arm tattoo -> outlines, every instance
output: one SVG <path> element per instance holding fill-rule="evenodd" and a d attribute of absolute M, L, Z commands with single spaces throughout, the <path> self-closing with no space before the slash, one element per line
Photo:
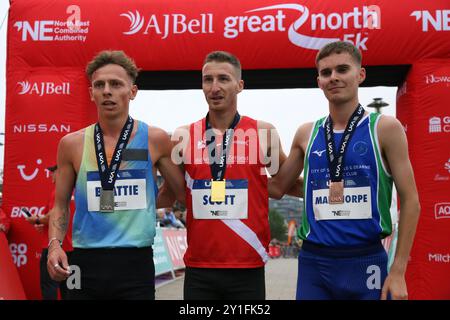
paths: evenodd
<path fill-rule="evenodd" d="M 58 221 L 53 221 L 53 226 L 54 226 L 60 231 L 64 233 L 67 231 L 68 223 L 67 215 L 63 214 L 65 215 L 63 215 L 56 220 Z"/>

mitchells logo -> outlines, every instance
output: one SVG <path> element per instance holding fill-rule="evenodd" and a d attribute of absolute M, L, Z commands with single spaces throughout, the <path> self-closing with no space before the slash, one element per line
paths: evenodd
<path fill-rule="evenodd" d="M 53 82 L 33 82 L 31 83 L 27 81 L 21 81 L 16 83 L 19 87 L 18 92 L 19 95 L 23 95 L 27 94 L 40 96 L 47 95 L 70 95 L 70 83 L 68 82 L 57 83 Z"/>

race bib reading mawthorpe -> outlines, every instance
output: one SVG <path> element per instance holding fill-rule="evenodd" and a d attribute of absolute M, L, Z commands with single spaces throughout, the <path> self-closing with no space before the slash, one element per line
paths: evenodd
<path fill-rule="evenodd" d="M 320 180 L 312 182 L 312 203 L 315 219 L 316 220 L 335 220 L 358 219 L 368 219 L 372 218 L 371 198 L 371 190 L 368 178 L 366 177 L 355 177 L 344 179 L 344 195 L 342 204 L 329 204 L 329 180 Z"/>

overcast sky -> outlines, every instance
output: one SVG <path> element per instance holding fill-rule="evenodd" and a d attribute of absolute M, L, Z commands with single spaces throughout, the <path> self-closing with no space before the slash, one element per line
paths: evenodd
<path fill-rule="evenodd" d="M 305 122 L 312 121 L 328 113 L 327 101 L 319 89 L 252 90 L 244 90 L 238 97 L 238 109 L 241 114 L 272 123 L 278 129 L 284 150 L 288 154 L 293 137 L 298 126 Z M 139 91 L 137 97 L 131 104 L 130 110 L 133 117 L 172 132 L 176 127 L 193 122 L 205 116 L 208 109 L 201 90 L 185 90 L 183 91 Z M 0 21 L 1 25 L 0 34 L 0 85 L 0 133 L 5 132 L 5 93 L 6 83 L 5 79 L 7 12 L 9 5 L 9 0 L 0 0 Z M 395 115 L 396 88 L 379 87 L 361 88 L 359 92 L 360 103 L 364 106 L 372 102 L 374 97 L 381 97 L 390 105 L 382 110 L 384 114 Z M 0 168 L 3 168 L 3 162 L 4 146 L 0 146 Z M 0 142 L 4 143 L 4 136 L 0 134 Z"/>

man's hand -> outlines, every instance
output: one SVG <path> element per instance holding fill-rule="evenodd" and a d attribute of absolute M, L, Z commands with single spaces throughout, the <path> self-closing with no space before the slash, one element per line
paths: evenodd
<path fill-rule="evenodd" d="M 4 224 L 0 224 L 0 231 L 2 232 L 6 232 L 6 226 Z"/>
<path fill-rule="evenodd" d="M 34 216 L 30 216 L 32 217 L 27 217 L 25 218 L 30 224 L 34 225 L 38 224 L 39 218 L 40 217 Z"/>
<path fill-rule="evenodd" d="M 392 300 L 407 300 L 408 296 L 406 283 L 404 275 L 394 272 L 390 272 L 387 277 L 384 283 L 382 290 L 381 296 L 381 300 L 386 300 L 389 293 Z"/>
<path fill-rule="evenodd" d="M 66 254 L 62 248 L 61 248 L 57 242 L 53 242 L 49 248 L 47 263 L 47 268 L 50 276 L 53 280 L 58 281 L 62 281 L 67 279 L 71 274 Z"/>

